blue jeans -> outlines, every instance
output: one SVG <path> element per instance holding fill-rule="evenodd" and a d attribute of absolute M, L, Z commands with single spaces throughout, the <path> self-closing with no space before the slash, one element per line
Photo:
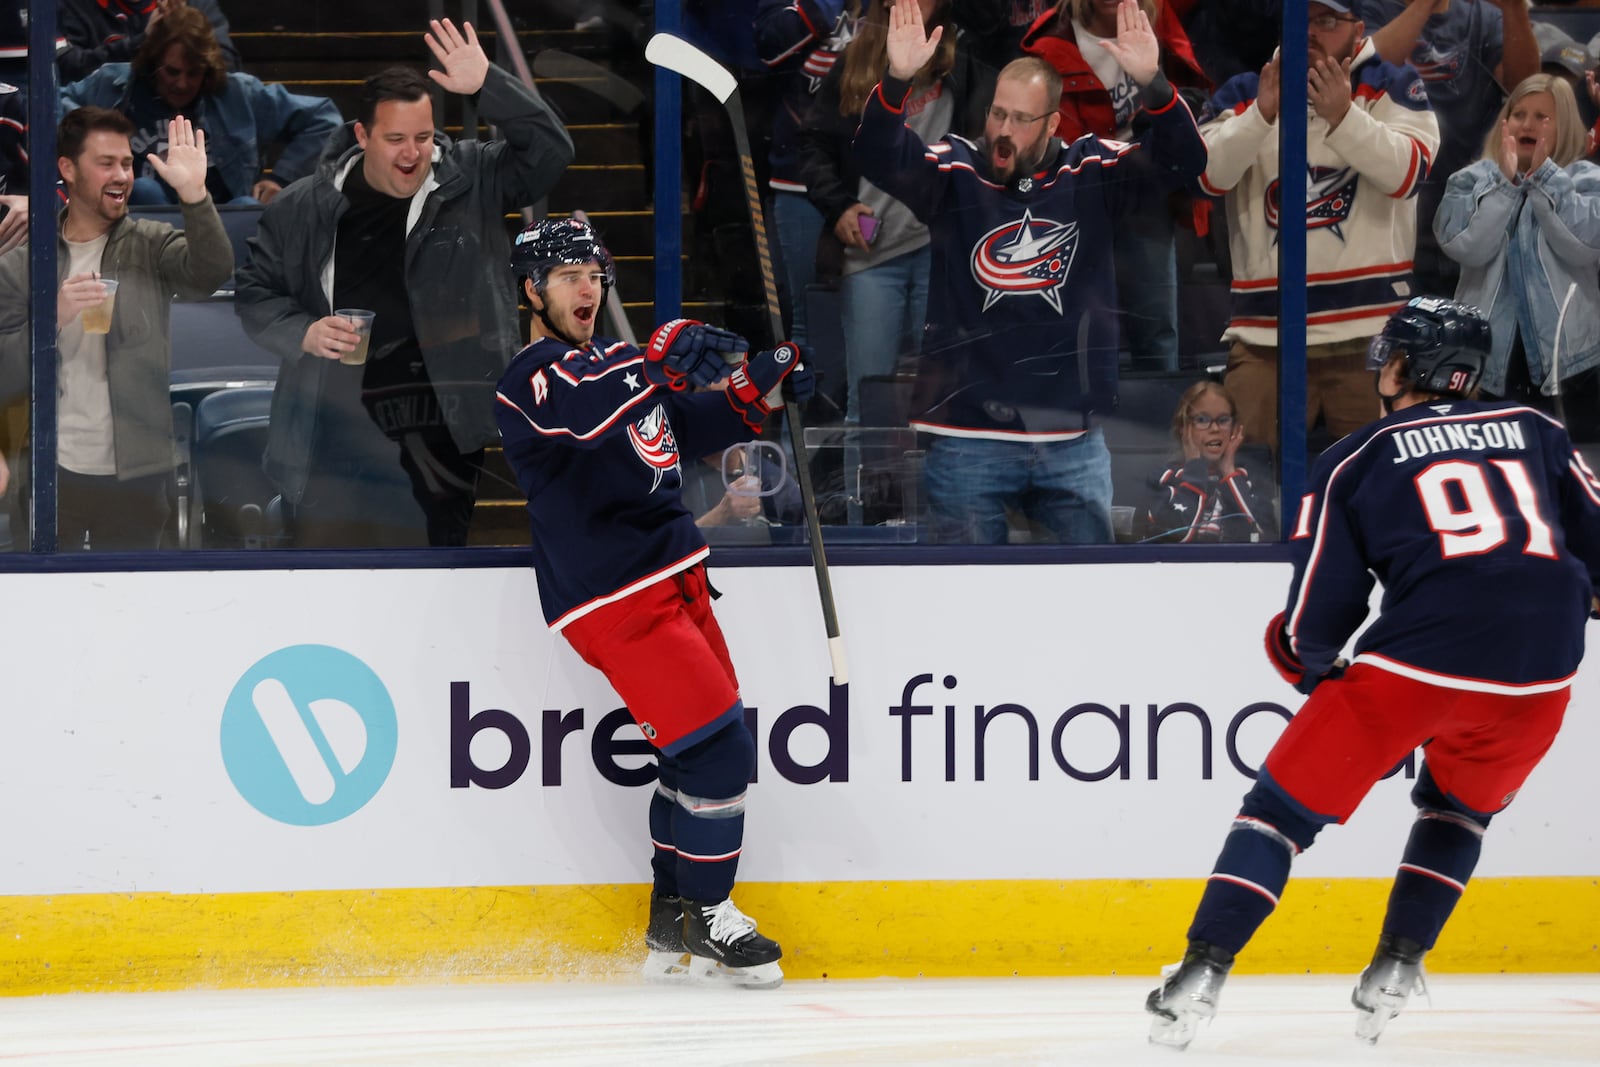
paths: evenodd
<path fill-rule="evenodd" d="M 1171 372 L 1179 369 L 1176 248 L 1173 224 L 1164 209 L 1159 216 L 1124 219 L 1115 231 L 1113 245 L 1116 281 L 1123 328 L 1123 341 L 1131 355 L 1133 369 Z"/>
<path fill-rule="evenodd" d="M 789 339 L 802 346 L 809 343 L 806 306 L 807 288 L 816 278 L 816 250 L 823 223 L 822 215 L 803 194 L 775 191 L 772 197 L 773 228 L 777 238 L 780 277 L 786 288 L 791 316 Z"/>
<path fill-rule="evenodd" d="M 1061 543 L 1080 544 L 1110 543 L 1113 539 L 1110 511 L 1112 488 L 1110 456 L 1100 429 L 1094 428 L 1078 439 L 1047 443 L 934 436 L 926 454 L 924 477 L 929 510 L 930 538 L 937 543 L 1001 544 L 1007 542 L 1007 507 L 1013 508 L 1050 531 Z"/>
<path fill-rule="evenodd" d="M 927 245 L 867 269 L 845 275 L 841 281 L 841 299 L 848 379 L 847 422 L 861 422 L 860 382 L 863 377 L 893 374 L 899 355 L 918 353 L 925 325 L 931 262 L 931 250 Z"/>

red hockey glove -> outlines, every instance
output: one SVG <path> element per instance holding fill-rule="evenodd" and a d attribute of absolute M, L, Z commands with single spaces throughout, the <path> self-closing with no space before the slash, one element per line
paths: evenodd
<path fill-rule="evenodd" d="M 1303 694 L 1310 695 L 1321 681 L 1342 677 L 1349 661 L 1342 657 L 1337 658 L 1326 673 L 1313 677 L 1308 675 L 1302 662 L 1291 646 L 1284 619 L 1284 615 L 1281 611 L 1269 622 L 1264 642 L 1268 659 L 1283 678 Z"/>
<path fill-rule="evenodd" d="M 803 403 L 815 392 L 814 375 L 803 365 L 801 349 L 792 342 L 784 342 L 773 349 L 760 352 L 735 369 L 729 377 L 726 393 L 730 403 L 742 416 L 747 425 L 758 430 L 771 409 L 766 397 L 774 388 L 792 376 L 796 401 Z"/>
<path fill-rule="evenodd" d="M 644 370 L 647 381 L 681 391 L 691 385 L 702 387 L 712 385 L 722 380 L 730 371 L 729 356 L 748 351 L 750 344 L 737 334 L 695 320 L 677 319 L 663 324 L 653 333 L 645 352 Z"/>

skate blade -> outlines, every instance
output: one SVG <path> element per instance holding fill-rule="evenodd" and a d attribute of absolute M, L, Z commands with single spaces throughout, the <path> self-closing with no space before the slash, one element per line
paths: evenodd
<path fill-rule="evenodd" d="M 1398 1015 L 1407 1002 L 1407 996 L 1386 992 L 1379 992 L 1375 998 L 1375 1004 L 1369 1007 L 1352 998 L 1358 1010 L 1356 1025 L 1356 1036 L 1365 1043 L 1371 1045 L 1376 1043 L 1390 1021 Z"/>
<path fill-rule="evenodd" d="M 1148 1040 L 1150 1044 L 1182 1050 L 1188 1046 L 1197 1034 L 1198 1026 L 1203 1017 L 1192 1013 L 1182 1013 L 1171 1020 L 1158 1013 L 1152 1020 Z"/>
<path fill-rule="evenodd" d="M 1150 993 L 1145 1008 L 1152 1016 L 1149 1043 L 1181 1050 L 1187 1047 L 1196 1035 L 1200 1023 L 1214 1018 L 1217 1010 L 1215 1001 L 1194 995 L 1176 998 L 1172 1004 L 1161 1004 L 1165 984 Z M 1178 969 L 1174 966 L 1163 968 L 1163 976 L 1168 977 Z"/>
<path fill-rule="evenodd" d="M 673 951 L 651 950 L 640 970 L 640 977 L 647 982 L 669 984 L 686 983 L 691 980 L 691 955 L 686 951 L 671 952 Z"/>
<path fill-rule="evenodd" d="M 689 962 L 693 981 L 700 984 L 749 989 L 770 989 L 780 986 L 784 977 L 780 965 L 776 962 L 743 968 L 729 967 L 714 959 L 690 955 Z"/>

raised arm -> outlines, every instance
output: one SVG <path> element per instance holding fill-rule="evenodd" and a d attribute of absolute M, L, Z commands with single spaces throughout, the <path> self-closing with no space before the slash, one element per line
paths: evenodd
<path fill-rule="evenodd" d="M 563 124 L 534 88 L 524 85 L 509 73 L 489 62 L 470 23 L 464 23 L 461 32 L 447 19 L 433 21 L 425 41 L 444 69 L 429 72 L 431 78 L 448 91 L 466 96 L 477 94 L 483 120 L 498 127 L 502 139 L 482 147 L 486 163 L 479 178 L 490 185 L 490 194 L 507 210 L 537 202 L 549 193 L 574 158 L 573 144 Z"/>
<path fill-rule="evenodd" d="M 1557 167 L 1553 161 L 1546 159 L 1527 179 L 1529 202 L 1541 227 L 1541 232 L 1555 254 L 1567 263 L 1592 271 L 1600 260 L 1600 167 L 1580 161 L 1565 169 Z"/>
<path fill-rule="evenodd" d="M 1511 222 L 1522 205 L 1524 190 L 1510 182 L 1492 160 L 1481 160 L 1450 175 L 1433 223 L 1434 233 L 1442 251 L 1459 263 L 1470 266 L 1483 266 L 1505 253 Z"/>
<path fill-rule="evenodd" d="M 1388 68 L 1378 84 L 1362 84 L 1363 91 L 1378 96 L 1370 108 L 1351 106 L 1324 142 L 1362 176 L 1386 194 L 1398 199 L 1412 194 L 1431 166 L 1440 141 L 1439 125 L 1424 92 L 1420 77 L 1413 68 Z"/>
<path fill-rule="evenodd" d="M 152 154 L 146 157 L 158 176 L 169 184 L 178 195 L 185 222 L 183 230 L 169 233 L 163 243 L 158 259 L 161 278 L 169 290 L 191 300 L 210 296 L 233 272 L 233 251 L 217 210 L 206 188 L 207 161 L 204 132 L 180 115 L 169 122 L 167 159 Z"/>

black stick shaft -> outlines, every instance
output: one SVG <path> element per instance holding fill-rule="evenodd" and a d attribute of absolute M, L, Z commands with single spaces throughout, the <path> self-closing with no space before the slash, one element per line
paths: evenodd
<path fill-rule="evenodd" d="M 812 482 L 804 444 L 804 426 L 798 404 L 788 403 L 784 411 L 796 460 L 797 478 L 803 505 L 822 612 L 837 684 L 844 684 L 846 680 L 838 620 Z M 776 279 L 740 96 L 737 88 L 728 98 L 725 105 L 732 125 L 763 283 L 772 337 L 775 344 L 785 337 Z"/>

